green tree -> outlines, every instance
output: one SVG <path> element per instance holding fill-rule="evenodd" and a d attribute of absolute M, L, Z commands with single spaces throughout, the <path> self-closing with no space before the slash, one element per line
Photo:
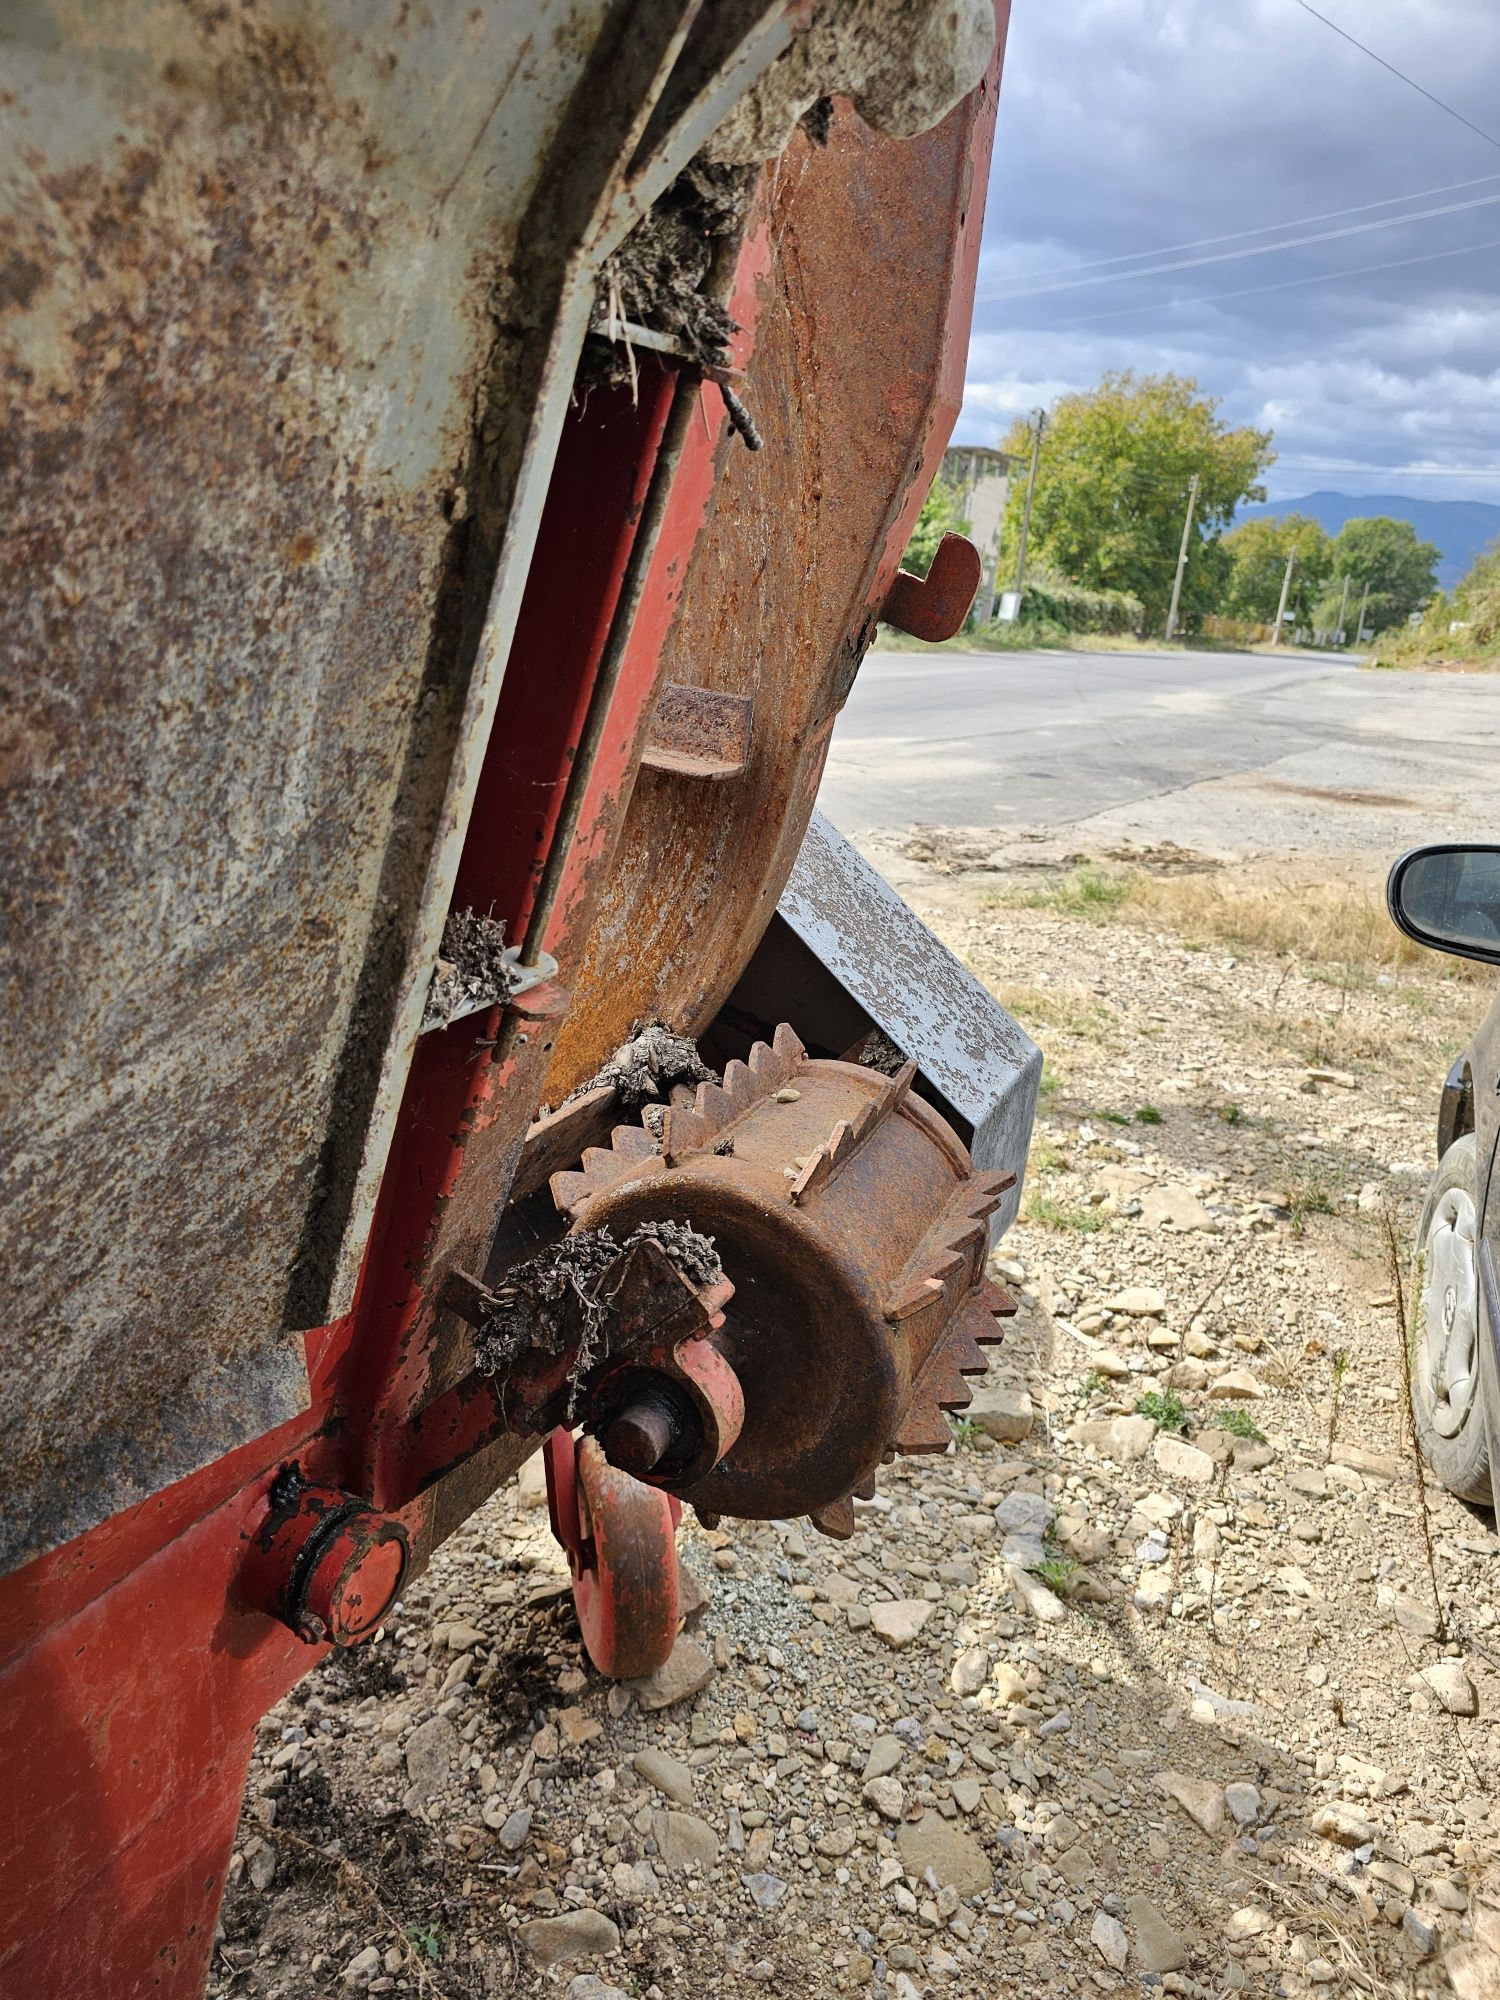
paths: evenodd
<path fill-rule="evenodd" d="M 1407 621 L 1412 613 L 1422 608 L 1437 592 L 1436 568 L 1442 553 L 1435 545 L 1421 541 L 1409 522 L 1386 517 L 1349 520 L 1333 543 L 1333 577 L 1349 576 L 1355 616 L 1366 585 L 1371 592 L 1365 621 L 1377 632 Z"/>
<path fill-rule="evenodd" d="M 1224 537 L 1222 547 L 1231 565 L 1223 604 L 1228 616 L 1265 623 L 1276 619 L 1289 557 L 1295 548 L 1296 558 L 1289 608 L 1296 612 L 1313 603 L 1323 590 L 1332 569 L 1332 542 L 1318 522 L 1307 515 L 1259 517 L 1239 524 Z"/>
<path fill-rule="evenodd" d="M 950 533 L 968 534 L 971 524 L 962 514 L 962 499 L 958 489 L 940 474 L 929 491 L 903 558 L 903 567 L 917 575 L 926 576 L 943 536 Z"/>
<path fill-rule="evenodd" d="M 1265 498 L 1258 479 L 1272 458 L 1270 433 L 1229 427 L 1218 418 L 1218 400 L 1201 395 L 1195 381 L 1174 375 L 1141 377 L 1125 372 L 1107 374 L 1098 388 L 1064 398 L 1051 414 L 1041 453 L 1028 558 L 1087 588 L 1124 590 L 1144 601 L 1150 626 L 1160 627 L 1170 601 L 1191 478 L 1199 475 L 1200 493 L 1182 603 L 1182 621 L 1190 625 L 1221 603 L 1230 564 L 1220 541 L 1240 502 Z M 1025 481 L 1014 480 L 1004 533 L 1011 564 L 1015 561 Z M 1024 420 L 1006 438 L 1003 446 L 1020 460 L 1030 447 Z"/>

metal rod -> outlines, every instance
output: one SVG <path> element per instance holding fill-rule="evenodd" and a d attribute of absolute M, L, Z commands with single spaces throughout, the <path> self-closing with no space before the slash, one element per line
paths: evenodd
<path fill-rule="evenodd" d="M 699 390 L 698 379 L 684 375 L 679 379 L 653 472 L 641 523 L 632 548 L 626 576 L 596 677 L 558 820 L 527 926 L 519 963 L 531 967 L 539 961 L 571 851 L 648 574 L 657 547 L 674 478 Z"/>

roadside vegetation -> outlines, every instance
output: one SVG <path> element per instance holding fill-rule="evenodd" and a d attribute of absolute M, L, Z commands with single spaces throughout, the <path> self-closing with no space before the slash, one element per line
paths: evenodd
<path fill-rule="evenodd" d="M 1403 629 L 1382 635 L 1369 665 L 1379 668 L 1461 668 L 1493 671 L 1500 668 L 1500 543 L 1499 539 L 1478 558 L 1451 595 L 1440 591 L 1430 602 L 1419 627 Z"/>
<path fill-rule="evenodd" d="M 1001 444 L 1013 467 L 991 598 L 988 591 L 953 647 L 988 650 L 1160 647 L 1177 572 L 1185 520 L 1191 518 L 1189 557 L 1182 576 L 1177 633 L 1193 645 L 1239 650 L 1289 642 L 1331 647 L 1375 645 L 1374 665 L 1482 666 L 1500 658 L 1500 545 L 1488 552 L 1451 596 L 1436 588 L 1441 552 L 1404 520 L 1381 516 L 1349 520 L 1335 537 L 1308 515 L 1260 516 L 1235 523 L 1241 507 L 1265 500 L 1264 474 L 1275 458 L 1273 433 L 1224 424 L 1216 401 L 1188 377 L 1109 372 L 1092 391 L 1063 397 L 1045 418 L 1026 543 L 1025 579 L 1019 617 L 1006 623 L 991 615 L 1017 574 L 1033 432 L 1030 422 L 1018 422 Z M 906 567 L 924 575 L 943 534 L 970 532 L 964 492 L 940 476 L 930 492 L 905 557 Z"/>
<path fill-rule="evenodd" d="M 1223 879 L 1216 873 L 1156 874 L 1143 869 L 1085 864 L 1044 882 L 1009 883 L 983 892 L 987 906 L 1046 909 L 1103 922 L 1117 919 L 1174 931 L 1188 948 L 1227 947 L 1236 951 L 1258 951 L 1296 960 L 1306 968 L 1333 968 L 1364 982 L 1397 968 L 1417 967 L 1434 976 L 1460 980 L 1493 979 L 1493 972 L 1460 959 L 1434 956 L 1395 930 L 1375 892 L 1361 885 L 1335 879 L 1318 881 Z"/>

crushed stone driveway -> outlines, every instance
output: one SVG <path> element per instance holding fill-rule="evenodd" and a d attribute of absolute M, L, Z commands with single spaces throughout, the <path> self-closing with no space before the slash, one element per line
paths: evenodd
<path fill-rule="evenodd" d="M 1483 996 L 1426 968 L 1343 990 L 1268 957 L 1184 949 L 1181 940 L 1037 908 L 996 910 L 961 880 L 934 880 L 914 898 L 984 979 L 1030 991 L 1056 1075 L 1041 1111 L 1027 1214 L 995 1260 L 1022 1308 L 948 1454 L 889 1467 L 846 1544 L 820 1539 L 806 1522 L 685 1524 L 680 1544 L 696 1607 L 661 1683 L 607 1686 L 584 1659 L 535 1464 L 442 1548 L 373 1647 L 326 1663 L 265 1721 L 251 1771 L 210 1989 L 221 2000 L 386 1992 L 474 2000 L 517 1993 L 573 2000 L 1064 1995 L 1488 1996 L 1500 1990 L 1500 1653 L 1493 1526 L 1423 1481 L 1404 1428 L 1401 1331 L 1383 1248 L 1383 1210 L 1409 1235 L 1427 1173 L 1434 1084 Z"/>

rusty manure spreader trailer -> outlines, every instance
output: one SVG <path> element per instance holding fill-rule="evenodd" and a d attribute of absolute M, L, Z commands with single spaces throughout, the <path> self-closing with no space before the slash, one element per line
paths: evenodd
<path fill-rule="evenodd" d="M 921 581 L 898 564 L 958 408 L 1005 26 L 1004 0 L 516 0 L 414 9 L 396 0 L 59 0 L 0 13 L 0 333 L 5 650 L 0 699 L 5 984 L 0 1235 L 8 1350 L 0 1399 L 0 1994 L 194 1997 L 202 1988 L 257 1720 L 328 1650 L 371 1637 L 438 1544 L 542 1446 L 587 1648 L 603 1673 L 634 1676 L 661 1662 L 677 1631 L 676 1513 L 811 1519 L 837 1537 L 893 1453 L 939 1451 L 1009 1301 L 984 1275 L 988 1246 L 1015 1211 L 1041 1058 L 1011 1021 L 813 809 L 831 729 L 880 618 L 924 640 L 955 632 L 979 581 L 975 552 L 954 536 Z"/>

